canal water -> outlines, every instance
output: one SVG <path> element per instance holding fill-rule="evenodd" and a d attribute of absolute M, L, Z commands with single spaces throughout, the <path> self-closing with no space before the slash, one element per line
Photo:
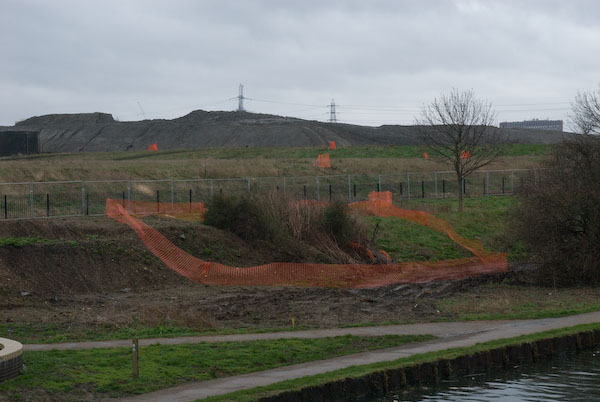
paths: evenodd
<path fill-rule="evenodd" d="M 600 402 L 600 346 L 593 349 L 577 353 L 566 353 L 553 359 L 514 367 L 510 370 L 494 371 L 486 374 L 462 376 L 424 387 L 409 387 L 405 389 L 393 392 L 384 397 L 374 398 L 361 398 L 356 401 L 363 402 L 469 401 L 493 402 L 571 401 Z"/>

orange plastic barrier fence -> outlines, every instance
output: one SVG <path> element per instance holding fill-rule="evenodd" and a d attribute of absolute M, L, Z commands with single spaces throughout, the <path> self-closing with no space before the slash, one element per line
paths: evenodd
<path fill-rule="evenodd" d="M 331 167 L 330 160 L 330 155 L 328 154 L 319 154 L 315 162 L 315 166 L 317 167 L 324 168 L 329 168 Z"/>
<path fill-rule="evenodd" d="M 106 199 L 106 215 L 130 226 L 144 243 L 146 247 L 172 269 L 191 280 L 208 285 L 243 286 L 310 286 L 352 288 L 370 288 L 396 283 L 421 283 L 437 280 L 460 279 L 490 273 L 502 272 L 507 269 L 506 254 L 492 253 L 485 251 L 480 242 L 463 238 L 454 232 L 448 223 L 424 212 L 404 210 L 392 205 L 390 193 L 373 193 L 368 201 L 351 204 L 351 208 L 358 208 L 366 212 L 381 216 L 395 216 L 425 225 L 447 234 L 454 241 L 473 252 L 474 257 L 434 262 L 413 262 L 372 265 L 360 264 L 275 263 L 245 268 L 233 267 L 213 262 L 204 261 L 187 253 L 176 246 L 156 230 L 131 214 L 134 206 L 139 214 L 148 214 L 161 213 L 170 214 L 189 213 L 193 209 L 201 215 L 204 211 L 203 204 L 161 204 L 134 202 L 129 207 L 120 200 Z M 172 206 L 172 210 L 168 212 L 168 205 Z"/>
<path fill-rule="evenodd" d="M 336 145 L 335 141 L 330 141 L 329 144 L 329 149 L 332 150 L 336 150 Z"/>
<path fill-rule="evenodd" d="M 146 150 L 149 151 L 158 151 L 158 147 L 156 143 L 155 143 L 148 145 L 148 146 Z"/>

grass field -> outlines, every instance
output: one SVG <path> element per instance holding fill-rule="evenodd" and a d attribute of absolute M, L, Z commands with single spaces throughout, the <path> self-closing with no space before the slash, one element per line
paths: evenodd
<path fill-rule="evenodd" d="M 448 166 L 423 157 L 424 148 L 411 146 L 382 146 L 378 147 L 343 147 L 333 151 L 321 148 L 224 148 L 149 152 L 145 151 L 131 152 L 48 154 L 0 158 L 0 182 L 80 180 L 155 179 L 181 179 L 285 176 L 348 174 L 362 173 L 367 174 L 450 170 Z M 504 146 L 502 156 L 486 168 L 491 169 L 526 169 L 538 167 L 541 161 L 552 149 L 547 145 L 510 144 Z M 312 163 L 319 153 L 330 153 L 332 160 L 332 169 L 315 168 Z"/>
<path fill-rule="evenodd" d="M 490 196 L 464 198 L 463 212 L 458 212 L 458 205 L 457 200 L 447 198 L 406 200 L 394 202 L 400 207 L 412 210 L 423 210 L 449 222 L 454 230 L 463 237 L 481 241 L 487 250 L 507 252 L 509 260 L 518 260 L 526 257 L 526 251 L 522 244 L 510 238 L 510 222 L 507 216 L 508 210 L 518 202 L 516 198 L 511 196 Z M 392 257 L 400 261 L 423 260 L 438 260 L 461 257 L 471 255 L 465 250 L 459 247 L 445 235 L 426 227 L 395 218 L 372 218 L 368 218 L 372 225 L 378 222 L 380 226 L 377 238 L 377 245 L 389 252 Z"/>
<path fill-rule="evenodd" d="M 61 394 L 68 394 L 70 400 L 76 399 L 77 394 L 88 390 L 114 397 L 151 391 L 193 381 L 200 381 L 241 374 L 349 354 L 397 346 L 411 342 L 418 342 L 434 339 L 433 335 L 417 336 L 397 336 L 363 337 L 349 336 L 315 339 L 291 339 L 243 342 L 203 343 L 177 346 L 151 345 L 140 349 L 140 378 L 133 379 L 131 373 L 132 356 L 130 348 L 100 349 L 69 351 L 25 352 L 23 358 L 27 369 L 17 378 L 0 383 L 0 400 L 3 395 L 18 401 L 20 394 L 42 389 L 56 395 L 56 400 L 61 399 Z"/>

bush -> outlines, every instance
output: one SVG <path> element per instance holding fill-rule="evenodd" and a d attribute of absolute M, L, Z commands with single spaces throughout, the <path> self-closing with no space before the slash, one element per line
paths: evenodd
<path fill-rule="evenodd" d="M 274 218 L 268 215 L 255 199 L 244 197 L 227 197 L 219 195 L 214 198 L 209 204 L 204 217 L 204 223 L 217 228 L 229 231 L 237 235 L 246 240 L 273 240 L 282 235 L 280 226 Z"/>
<path fill-rule="evenodd" d="M 521 188 L 519 196 L 520 201 L 511 213 L 512 223 L 516 237 L 524 241 L 530 249 L 532 257 L 541 264 L 539 282 L 543 284 L 558 286 L 566 286 L 592 284 L 596 285 L 600 284 L 600 254 L 598 250 L 600 243 L 600 139 L 595 136 L 579 136 L 566 141 L 555 148 L 544 170 L 536 177 L 530 177 Z"/>
<path fill-rule="evenodd" d="M 322 223 L 322 227 L 325 232 L 330 234 L 333 239 L 340 245 L 344 245 L 348 243 L 352 240 L 352 236 L 357 234 L 353 231 L 357 224 L 352 219 L 348 212 L 346 204 L 340 201 L 336 201 L 327 205 L 323 212 Z"/>
<path fill-rule="evenodd" d="M 301 259 L 307 249 L 316 250 L 321 254 L 326 256 L 329 262 L 351 263 L 355 262 L 356 253 L 350 247 L 351 240 L 360 243 L 367 239 L 365 226 L 350 214 L 345 204 L 336 202 L 327 205 L 317 202 L 292 200 L 275 193 L 251 197 L 229 197 L 219 196 L 207 205 L 207 211 L 204 218 L 204 223 L 233 233 L 250 242 L 265 241 Z"/>

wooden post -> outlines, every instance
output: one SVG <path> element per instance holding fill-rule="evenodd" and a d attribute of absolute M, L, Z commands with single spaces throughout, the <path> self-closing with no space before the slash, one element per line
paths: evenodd
<path fill-rule="evenodd" d="M 132 343 L 132 347 L 133 369 L 133 378 L 135 379 L 139 377 L 139 344 L 138 339 L 133 339 Z"/>

